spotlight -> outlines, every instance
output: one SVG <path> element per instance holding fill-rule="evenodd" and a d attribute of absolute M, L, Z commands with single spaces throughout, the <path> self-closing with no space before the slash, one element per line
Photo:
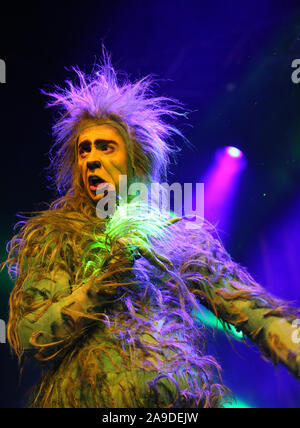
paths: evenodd
<path fill-rule="evenodd" d="M 234 158 L 239 158 L 243 156 L 242 152 L 237 148 L 232 146 L 226 148 L 226 151 L 228 155 Z"/>

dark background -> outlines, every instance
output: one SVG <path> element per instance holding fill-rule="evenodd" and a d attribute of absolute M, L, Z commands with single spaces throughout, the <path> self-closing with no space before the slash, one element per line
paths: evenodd
<path fill-rule="evenodd" d="M 191 112 L 189 121 L 177 123 L 180 129 L 194 146 L 193 150 L 183 148 L 170 180 L 184 182 L 200 182 L 213 161 L 216 149 L 229 145 L 237 145 L 247 157 L 247 167 L 242 175 L 229 230 L 224 231 L 224 240 L 233 257 L 247 267 L 259 282 L 278 297 L 293 300 L 299 307 L 300 297 L 298 271 L 300 244 L 299 214 L 300 144 L 300 85 L 291 83 L 292 61 L 300 56 L 300 1 L 253 0 L 249 1 L 156 0 L 102 1 L 81 2 L 46 1 L 41 5 L 13 3 L 8 7 L 1 5 L 0 58 L 5 60 L 7 68 L 7 83 L 0 85 L 0 135 L 1 145 L 0 176 L 2 184 L 1 213 L 1 262 L 6 258 L 5 245 L 12 236 L 17 213 L 42 209 L 54 196 L 43 171 L 48 164 L 47 152 L 52 142 L 51 131 L 53 112 L 44 108 L 47 99 L 40 92 L 74 77 L 69 68 L 76 64 L 88 73 L 101 54 L 101 42 L 112 54 L 112 61 L 116 68 L 126 71 L 133 80 L 152 73 L 159 79 L 159 94 L 179 99 Z M 238 343 L 232 344 L 219 332 L 212 347 L 224 370 L 224 381 L 242 401 L 253 407 L 300 407 L 299 383 L 283 367 L 275 368 L 261 359 L 257 350 Z M 38 375 L 38 370 L 31 366 L 26 369 L 20 386 L 16 359 L 9 352 L 8 344 L 0 344 L 0 407 L 22 407 L 24 393 Z M 0 319 L 8 320 L 8 298 L 13 285 L 5 271 L 0 274 Z"/>

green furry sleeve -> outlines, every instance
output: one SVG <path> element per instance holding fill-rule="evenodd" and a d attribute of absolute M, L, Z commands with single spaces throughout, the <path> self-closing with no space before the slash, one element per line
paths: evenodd
<path fill-rule="evenodd" d="M 67 272 L 60 270 L 54 274 L 42 277 L 34 274 L 28 276 L 23 283 L 23 299 L 22 316 L 18 324 L 18 332 L 22 347 L 25 349 L 34 349 L 34 343 L 39 344 L 45 344 L 57 341 L 67 334 L 65 326 L 65 322 L 62 317 L 61 310 L 65 304 L 66 296 L 70 295 L 71 291 L 70 284 L 70 278 Z M 56 335 L 59 330 L 60 334 Z"/>
<path fill-rule="evenodd" d="M 299 311 L 288 303 L 273 296 L 253 279 L 246 269 L 234 262 L 218 239 L 213 238 L 211 234 L 205 232 L 203 227 L 202 234 L 196 237 L 190 253 L 181 268 L 181 274 L 192 293 L 225 324 L 230 323 L 258 345 L 263 355 L 270 359 L 275 365 L 279 363 L 285 365 L 292 374 L 300 379 L 300 344 L 293 340 L 295 333 L 295 328 L 292 323 L 295 319 L 300 318 Z"/>

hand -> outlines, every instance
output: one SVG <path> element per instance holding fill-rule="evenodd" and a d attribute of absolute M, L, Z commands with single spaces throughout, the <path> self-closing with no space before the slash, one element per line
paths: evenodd
<path fill-rule="evenodd" d="M 295 341 L 294 338 L 295 330 L 289 322 L 283 318 L 274 318 L 266 330 L 266 338 L 272 357 L 275 362 L 279 362 L 285 365 L 296 377 L 300 378 L 300 344 Z"/>
<path fill-rule="evenodd" d="M 168 265 L 171 269 L 173 266 L 170 260 L 154 251 L 150 246 L 147 241 L 144 235 L 140 231 L 135 231 L 133 236 L 128 237 L 124 238 L 119 238 L 118 242 L 129 250 L 134 259 L 138 258 L 143 257 L 148 260 L 152 264 L 166 272 L 168 272 L 168 268 L 165 266 Z M 177 217 L 176 218 L 172 218 L 165 222 L 165 226 L 167 227 L 177 222 L 183 218 Z M 134 250 L 131 250 L 133 246 Z"/>
<path fill-rule="evenodd" d="M 80 286 L 75 289 L 65 300 L 65 305 L 62 312 L 66 315 L 67 314 L 72 318 L 74 322 L 77 322 L 83 315 L 86 311 L 87 306 L 94 302 L 95 298 L 91 290 L 92 288 L 92 283 L 87 283 Z"/>

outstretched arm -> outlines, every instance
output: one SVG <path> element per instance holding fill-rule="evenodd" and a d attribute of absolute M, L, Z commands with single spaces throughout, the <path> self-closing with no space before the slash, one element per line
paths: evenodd
<path fill-rule="evenodd" d="M 240 290 L 245 285 L 228 280 L 223 288 L 216 289 L 216 293 L 214 301 L 219 315 L 223 321 L 230 323 L 234 325 L 253 341 L 257 343 L 262 353 L 272 360 L 276 364 L 280 363 L 286 366 L 296 377 L 300 378 L 300 345 L 295 340 L 295 329 L 291 323 L 297 317 L 296 313 L 281 302 L 273 298 L 264 291 L 259 295 L 246 295 L 243 297 L 239 297 Z"/>
<path fill-rule="evenodd" d="M 232 260 L 219 241 L 213 238 L 209 234 L 203 233 L 203 239 L 200 243 L 201 248 L 188 259 L 183 265 L 181 271 L 189 286 L 189 290 L 200 299 L 201 303 L 208 308 L 220 319 L 225 323 L 233 324 L 238 330 L 257 344 L 264 355 L 271 359 L 274 364 L 280 363 L 286 366 L 296 377 L 300 378 L 300 344 L 297 338 L 297 332 L 293 323 L 300 315 L 298 311 L 290 307 L 287 303 L 275 298 L 255 282 L 246 270 Z"/>

